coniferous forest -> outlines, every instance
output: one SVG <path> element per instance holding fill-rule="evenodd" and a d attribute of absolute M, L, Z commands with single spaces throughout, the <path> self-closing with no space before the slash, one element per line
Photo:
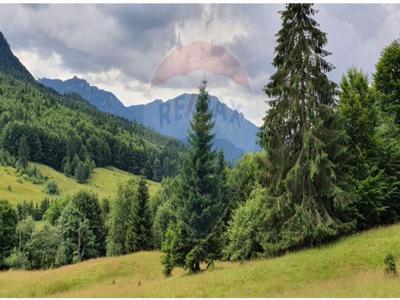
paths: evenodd
<path fill-rule="evenodd" d="M 161 250 L 164 273 L 170 277 L 175 268 L 182 268 L 188 272 L 196 272 L 206 269 L 212 270 L 216 261 L 242 261 L 256 258 L 280 256 L 288 252 L 320 246 L 371 228 L 399 222 L 400 213 L 400 41 L 394 41 L 382 50 L 373 76 L 369 77 L 359 69 L 351 68 L 342 77 L 338 84 L 330 80 L 329 73 L 335 67 L 329 61 L 330 53 L 327 48 L 328 36 L 315 20 L 316 10 L 312 4 L 288 4 L 280 14 L 282 28 L 277 32 L 273 65 L 275 72 L 265 80 L 265 116 L 258 135 L 261 152 L 245 154 L 235 165 L 227 164 L 223 152 L 214 150 L 214 118 L 209 106 L 207 79 L 201 82 L 189 133 L 188 144 L 161 135 L 146 127 L 98 110 L 76 94 L 62 95 L 37 83 L 12 53 L 2 36 L 0 79 L 0 165 L 12 167 L 36 184 L 45 184 L 47 194 L 55 196 L 43 199 L 36 207 L 28 201 L 16 205 L 4 199 L 0 200 L 0 268 L 34 270 L 54 268 L 98 257 L 123 255 L 140 251 Z M 82 184 L 87 183 L 96 167 L 112 166 L 139 176 L 135 179 L 120 184 L 115 197 L 102 199 L 94 193 L 84 190 L 68 197 L 59 196 L 59 187 L 40 172 L 33 163 L 46 165 Z M 146 179 L 161 182 L 156 194 L 150 195 Z"/>

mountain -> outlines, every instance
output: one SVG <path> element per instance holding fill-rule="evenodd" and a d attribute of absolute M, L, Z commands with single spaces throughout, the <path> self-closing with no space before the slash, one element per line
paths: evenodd
<path fill-rule="evenodd" d="M 117 97 L 111 93 L 90 85 L 87 81 L 75 77 L 65 81 L 42 78 L 39 82 L 58 91 L 63 94 L 73 92 L 77 93 L 100 110 L 120 116 L 139 123 L 151 128 L 162 134 L 175 138 L 182 141 L 186 140 L 188 131 L 190 127 L 190 121 L 195 108 L 195 102 L 197 98 L 197 94 L 183 94 L 175 98 L 164 101 L 159 99 L 146 104 L 136 105 L 125 107 Z M 230 108 L 214 96 L 210 96 L 210 108 L 214 112 L 215 124 L 215 148 L 223 150 L 227 159 L 231 161 L 235 161 L 246 152 L 252 152 L 260 150 L 260 147 L 256 144 L 258 128 L 237 111 Z"/>
<path fill-rule="evenodd" d="M 179 154 L 187 150 L 184 144 L 173 138 L 165 136 L 149 128 L 121 117 L 102 112 L 76 93 L 70 93 L 63 95 L 54 90 L 35 81 L 33 77 L 12 52 L 4 36 L 0 34 L 0 133 L 1 140 L 0 147 L 0 164 L 15 166 L 19 165 L 15 158 L 20 156 L 21 144 L 24 140 L 24 160 L 28 160 L 49 166 L 68 175 L 77 177 L 77 174 L 87 174 L 95 167 L 104 167 L 111 166 L 158 181 L 164 176 L 175 176 L 177 170 Z"/>
<path fill-rule="evenodd" d="M 13 53 L 9 45 L 1 31 L 0 34 L 0 71 L 10 74 L 12 74 L 15 78 L 32 82 L 36 81 L 34 78 L 25 67 Z"/>
<path fill-rule="evenodd" d="M 139 122 L 165 135 L 171 136 L 183 141 L 187 136 L 188 131 L 190 127 L 190 122 L 195 109 L 195 104 L 198 94 L 183 94 L 175 98 L 166 101 L 156 100 L 145 105 L 135 105 L 128 108 L 131 113 L 130 115 Z M 237 111 L 230 108 L 225 104 L 220 101 L 217 97 L 209 95 L 210 107 L 214 114 L 215 128 L 215 136 L 216 140 L 224 140 L 227 142 L 223 143 L 227 148 L 229 144 L 244 152 L 250 152 L 260 150 L 256 143 L 256 139 L 258 128 Z"/>
<path fill-rule="evenodd" d="M 115 95 L 110 92 L 100 89 L 94 86 L 89 85 L 87 81 L 74 76 L 73 78 L 64 81 L 60 80 L 52 80 L 44 78 L 37 80 L 42 84 L 46 86 L 50 87 L 62 94 L 77 93 L 83 98 L 96 107 L 101 111 L 113 114 L 119 116 L 124 117 L 128 117 L 126 108 L 118 99 Z"/>

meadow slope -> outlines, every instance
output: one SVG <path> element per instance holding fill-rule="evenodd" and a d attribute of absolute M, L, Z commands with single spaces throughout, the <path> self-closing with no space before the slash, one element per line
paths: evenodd
<path fill-rule="evenodd" d="M 40 164 L 32 163 L 39 169 L 41 173 L 57 183 L 61 193 L 56 197 L 61 197 L 73 194 L 81 190 L 87 190 L 98 194 L 99 198 L 110 197 L 114 197 L 117 191 L 118 183 L 122 183 L 131 178 L 137 178 L 137 176 L 127 172 L 112 167 L 106 168 L 95 168 L 87 184 L 79 184 L 72 178 L 66 176 L 50 167 Z M 10 203 L 15 204 L 25 200 L 37 202 L 46 197 L 53 198 L 44 192 L 45 184 L 35 184 L 16 176 L 16 168 L 0 166 L 0 199 L 4 199 L 10 201 Z M 159 183 L 148 180 L 150 195 L 154 194 L 159 187 Z"/>
<path fill-rule="evenodd" d="M 0 274 L 0 297 L 400 297 L 400 281 L 398 277 L 384 275 L 384 256 L 390 250 L 398 260 L 400 256 L 400 224 L 388 227 L 376 229 L 342 239 L 328 246 L 291 253 L 281 257 L 269 259 L 263 259 L 242 263 L 217 262 L 214 270 L 192 275 L 176 269 L 171 277 L 165 278 L 162 274 L 159 252 L 142 252 L 124 256 L 97 259 L 53 270 L 41 271 L 7 271 Z"/>

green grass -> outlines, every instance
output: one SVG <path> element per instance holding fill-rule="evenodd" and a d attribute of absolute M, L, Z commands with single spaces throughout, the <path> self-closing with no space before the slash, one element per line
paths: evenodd
<path fill-rule="evenodd" d="M 163 276 L 159 252 L 141 252 L 126 256 L 97 259 L 53 270 L 31 272 L 25 271 L 11 271 L 0 273 L 0 297 L 400 297 L 400 281 L 398 277 L 384 275 L 384 257 L 390 250 L 399 261 L 400 257 L 400 224 L 388 227 L 376 229 L 346 238 L 324 247 L 291 253 L 281 257 L 269 259 L 263 259 L 242 263 L 217 262 L 214 270 L 191 275 L 177 268 L 169 279 Z"/>
<path fill-rule="evenodd" d="M 56 182 L 60 190 L 60 194 L 56 197 L 61 197 L 73 194 L 81 190 L 88 190 L 98 194 L 99 198 L 112 197 L 116 195 L 118 183 L 127 181 L 129 179 L 137 176 L 112 167 L 108 168 L 96 168 L 92 174 L 87 184 L 79 184 L 72 178 L 67 177 L 61 173 L 47 166 L 39 164 L 35 164 L 42 174 L 47 176 L 52 180 Z M 16 204 L 25 200 L 36 202 L 40 201 L 45 197 L 51 197 L 44 192 L 45 184 L 36 185 L 17 176 L 15 168 L 0 166 L 0 199 L 4 199 Z M 159 187 L 159 183 L 148 181 L 150 195 L 154 194 Z"/>

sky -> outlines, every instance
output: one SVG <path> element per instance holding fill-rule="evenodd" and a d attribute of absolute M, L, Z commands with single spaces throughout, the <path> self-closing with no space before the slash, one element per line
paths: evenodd
<path fill-rule="evenodd" d="M 217 96 L 230 107 L 241 112 L 256 125 L 260 125 L 267 109 L 266 98 L 263 88 L 274 71 L 273 62 L 276 35 L 281 23 L 279 12 L 284 8 L 284 4 L 117 4 L 71 4 L 27 5 L 9 4 L 0 6 L 0 29 L 10 44 L 14 53 L 36 78 L 68 79 L 74 76 L 85 79 L 91 84 L 112 92 L 126 105 L 146 103 L 158 99 L 167 100 L 186 92 L 197 92 L 201 80 L 206 76 L 210 94 Z M 315 18 L 329 39 L 326 49 L 332 53 L 327 59 L 336 67 L 328 76 L 337 83 L 350 67 L 361 69 L 371 77 L 382 49 L 400 36 L 400 4 L 317 4 Z"/>

